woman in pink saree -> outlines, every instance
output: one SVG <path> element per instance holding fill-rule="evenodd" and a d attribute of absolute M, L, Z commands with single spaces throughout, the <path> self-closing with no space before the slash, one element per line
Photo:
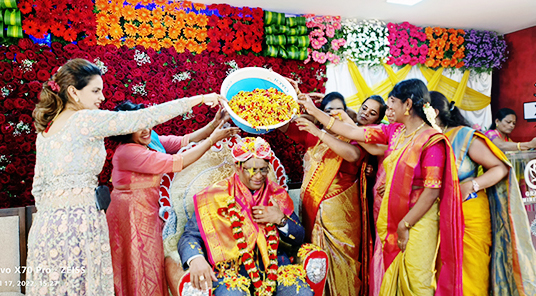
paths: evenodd
<path fill-rule="evenodd" d="M 335 121 L 315 107 L 310 98 L 300 96 L 300 103 L 327 128 L 340 135 L 362 142 L 388 145 L 388 155 L 383 162 L 386 176 L 385 190 L 378 215 L 377 228 L 381 241 L 385 271 L 379 295 L 422 295 L 463 296 L 462 273 L 463 221 L 460 191 L 453 152 L 447 138 L 431 126 L 435 124 L 435 113 L 429 104 L 430 96 L 424 83 L 416 78 L 397 83 L 390 94 L 388 104 L 397 124 L 375 127 L 358 127 Z M 440 265 L 441 269 L 436 268 L 436 263 Z"/>
<path fill-rule="evenodd" d="M 112 162 L 113 166 L 112 181 L 114 188 L 111 195 L 111 202 L 106 214 L 109 228 L 110 244 L 111 249 L 115 292 L 117 296 L 123 296 L 168 295 L 164 266 L 164 252 L 162 236 L 163 221 L 158 216 L 159 205 L 158 201 L 161 177 L 163 173 L 180 171 L 198 159 L 216 142 L 226 137 L 232 136 L 238 132 L 238 128 L 220 128 L 223 123 L 222 114 L 218 113 L 214 121 L 205 127 L 191 134 L 183 136 L 160 136 L 159 139 L 168 154 L 155 151 L 147 147 L 151 141 L 151 129 L 144 129 L 135 133 L 111 138 L 121 143 L 116 149 Z M 116 107 L 116 111 L 133 111 L 143 108 L 142 104 L 134 104 L 128 101 Z M 187 146 L 190 141 L 199 141 L 206 138 L 199 145 L 183 153 L 176 154 L 182 147 Z"/>

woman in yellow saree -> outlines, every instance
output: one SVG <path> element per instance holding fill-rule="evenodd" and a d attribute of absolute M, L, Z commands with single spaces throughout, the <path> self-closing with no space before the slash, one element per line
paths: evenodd
<path fill-rule="evenodd" d="M 385 193 L 382 202 L 377 223 L 378 233 L 382 242 L 386 272 L 382 282 L 380 295 L 430 295 L 459 296 L 463 295 L 462 284 L 462 252 L 463 220 L 458 179 L 454 165 L 454 155 L 446 137 L 430 126 L 435 123 L 435 112 L 429 105 L 430 100 L 428 91 L 422 80 L 410 79 L 398 83 L 389 95 L 388 106 L 394 114 L 395 122 L 403 123 L 377 127 L 357 127 L 333 120 L 314 106 L 311 99 L 306 96 L 299 96 L 299 102 L 328 129 L 347 138 L 368 143 L 388 144 L 389 155 L 384 161 L 386 176 Z M 436 282 L 436 260 L 440 253 L 441 269 Z"/>
<path fill-rule="evenodd" d="M 523 208 L 519 189 L 514 178 L 512 184 L 509 176 L 510 166 L 505 155 L 483 134 L 468 127 L 467 123 L 453 102 L 449 103 L 446 97 L 438 92 L 430 92 L 432 106 L 438 114 L 437 122 L 451 142 L 455 155 L 463 203 L 463 210 L 465 225 L 463 257 L 463 287 L 465 295 L 536 295 L 536 253 L 532 245 L 526 213 Z M 478 175 L 480 165 L 485 169 L 485 173 Z M 516 176 L 510 171 L 510 176 Z"/>
<path fill-rule="evenodd" d="M 292 139 L 305 146 L 307 150 L 304 159 L 304 178 L 301 190 L 302 210 L 302 219 L 306 234 L 306 240 L 322 248 L 328 255 L 330 268 L 329 268 L 325 295 L 340 296 L 363 295 L 367 290 L 368 258 L 371 252 L 370 230 L 368 225 L 367 206 L 364 193 L 365 187 L 358 180 L 366 180 L 362 177 L 364 172 L 366 154 L 357 143 L 318 128 L 310 121 L 304 118 L 298 118 L 294 124 L 290 124 L 285 132 Z M 376 96 L 366 100 L 362 105 L 357 116 L 358 123 L 362 125 L 378 123 L 385 114 L 386 105 L 381 97 Z M 346 105 L 343 96 L 335 91 L 324 96 L 320 107 L 324 111 L 340 110 L 346 112 Z M 349 117 L 344 118 L 353 124 Z"/>

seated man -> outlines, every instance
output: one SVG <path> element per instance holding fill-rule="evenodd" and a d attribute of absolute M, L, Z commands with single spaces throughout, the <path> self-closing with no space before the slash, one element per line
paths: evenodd
<path fill-rule="evenodd" d="M 213 287 L 214 296 L 227 295 L 253 295 L 314 295 L 305 281 L 305 272 L 300 265 L 291 265 L 288 257 L 279 245 L 279 239 L 292 246 L 298 247 L 303 243 L 304 230 L 293 210 L 293 203 L 285 189 L 268 179 L 269 163 L 272 153 L 269 144 L 261 138 L 244 138 L 231 150 L 236 163 L 236 174 L 205 189 L 194 196 L 195 212 L 186 225 L 185 230 L 178 244 L 178 249 L 184 268 L 189 268 L 192 285 L 196 288 L 206 290 Z"/>

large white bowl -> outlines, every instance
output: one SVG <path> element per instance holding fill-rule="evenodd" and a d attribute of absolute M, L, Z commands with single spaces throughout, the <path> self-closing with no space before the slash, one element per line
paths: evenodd
<path fill-rule="evenodd" d="M 281 75 L 268 69 L 257 67 L 248 67 L 246 68 L 242 68 L 235 71 L 226 77 L 222 84 L 220 93 L 229 101 L 240 91 L 252 91 L 256 89 L 264 89 L 275 88 L 281 91 L 297 100 L 297 93 L 289 82 Z M 275 125 L 254 127 L 245 120 L 238 116 L 230 107 L 226 102 L 224 106 L 235 124 L 244 131 L 254 134 L 264 134 L 284 125 L 290 121 L 290 119 Z"/>

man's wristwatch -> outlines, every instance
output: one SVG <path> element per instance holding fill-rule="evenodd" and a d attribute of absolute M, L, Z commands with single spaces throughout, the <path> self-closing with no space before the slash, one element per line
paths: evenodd
<path fill-rule="evenodd" d="M 286 226 L 288 221 L 288 219 L 285 215 L 281 220 L 279 224 L 276 225 L 281 228 L 282 227 Z"/>

